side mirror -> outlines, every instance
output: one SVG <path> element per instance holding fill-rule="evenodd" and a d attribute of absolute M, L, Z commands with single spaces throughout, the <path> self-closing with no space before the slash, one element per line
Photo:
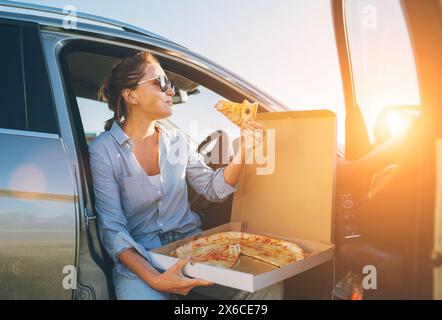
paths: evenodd
<path fill-rule="evenodd" d="M 401 136 L 407 133 L 409 129 L 414 121 L 420 114 L 421 110 L 421 106 L 391 106 L 383 109 L 376 120 L 374 132 L 374 142 L 376 146 L 382 144 L 391 138 Z"/>

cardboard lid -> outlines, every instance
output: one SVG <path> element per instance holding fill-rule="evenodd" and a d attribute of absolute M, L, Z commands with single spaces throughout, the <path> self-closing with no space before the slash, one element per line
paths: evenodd
<path fill-rule="evenodd" d="M 283 236 L 325 242 L 332 242 L 332 215 L 335 179 L 336 149 L 336 132 L 335 115 L 330 111 L 298 111 L 263 113 L 257 115 L 256 121 L 260 123 L 268 130 L 263 143 L 254 156 L 254 163 L 245 166 L 240 180 L 238 189 L 234 194 L 231 218 L 231 222 L 241 222 L 246 227 Z"/>

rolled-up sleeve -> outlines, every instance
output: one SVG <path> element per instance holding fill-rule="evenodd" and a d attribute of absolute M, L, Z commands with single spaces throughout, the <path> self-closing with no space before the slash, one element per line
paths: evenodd
<path fill-rule="evenodd" d="M 111 258 L 116 262 L 118 262 L 118 256 L 121 252 L 129 248 L 133 248 L 149 261 L 149 257 L 147 252 L 142 245 L 136 242 L 130 234 L 127 225 L 127 219 L 121 205 L 118 183 L 113 172 L 111 163 L 108 155 L 105 150 L 100 150 L 92 145 L 89 149 L 90 161 L 95 199 L 95 207 L 98 217 L 98 226 L 100 238 L 104 247 Z M 121 269 L 122 266 L 118 263 L 117 268 Z"/>
<path fill-rule="evenodd" d="M 186 178 L 191 187 L 199 194 L 204 196 L 208 200 L 212 202 L 224 202 L 228 196 L 237 190 L 238 185 L 232 186 L 225 181 L 224 176 L 224 171 L 225 167 L 220 168 L 215 171 L 204 163 L 204 157 L 188 144 L 189 154 L 186 171 Z"/>

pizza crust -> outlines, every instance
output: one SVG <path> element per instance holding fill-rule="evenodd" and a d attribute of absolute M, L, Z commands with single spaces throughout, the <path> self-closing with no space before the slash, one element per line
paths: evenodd
<path fill-rule="evenodd" d="M 304 258 L 304 251 L 295 243 L 283 240 L 275 239 L 269 237 L 234 231 L 218 233 L 209 236 L 191 240 L 180 246 L 171 252 L 171 256 L 182 258 L 191 257 L 191 263 L 199 262 L 224 268 L 233 268 L 238 261 L 241 255 L 247 256 L 254 259 L 270 264 L 276 267 L 281 267 Z"/>

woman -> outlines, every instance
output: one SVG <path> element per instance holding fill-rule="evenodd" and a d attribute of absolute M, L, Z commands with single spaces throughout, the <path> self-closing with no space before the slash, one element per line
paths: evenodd
<path fill-rule="evenodd" d="M 189 148 L 187 140 L 177 130 L 167 130 L 158 124 L 157 120 L 166 118 L 172 114 L 172 100 L 174 88 L 155 57 L 149 53 L 141 51 L 120 61 L 112 70 L 100 89 L 99 98 L 108 103 L 109 108 L 114 112 L 114 117 L 106 122 L 105 131 L 90 146 L 90 158 L 99 224 L 100 237 L 106 250 L 115 262 L 113 277 L 117 299 L 168 299 L 170 293 L 186 295 L 194 286 L 207 286 L 213 284 L 205 280 L 187 278 L 180 272 L 190 259 L 182 259 L 173 267 L 161 273 L 149 264 L 148 250 L 200 232 L 200 220 L 197 214 L 191 211 L 188 203 L 187 182 L 200 194 L 204 195 L 209 201 L 222 201 L 235 191 L 244 164 L 244 155 L 248 150 L 243 146 L 228 166 L 214 171 L 204 164 L 202 156 Z M 246 134 L 258 146 L 262 141 L 262 137 L 251 130 L 242 130 L 243 138 Z M 258 123 L 250 123 L 247 129 L 262 128 Z M 233 294 L 246 297 L 244 292 L 233 292 Z M 180 156 L 176 157 L 177 149 Z"/>

